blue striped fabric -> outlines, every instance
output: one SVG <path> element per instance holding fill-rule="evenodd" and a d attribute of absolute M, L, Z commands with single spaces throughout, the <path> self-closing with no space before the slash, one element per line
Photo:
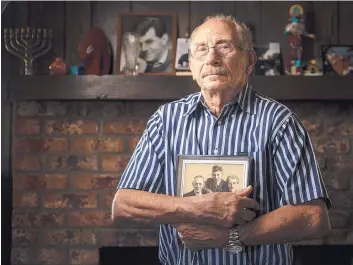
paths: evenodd
<path fill-rule="evenodd" d="M 214 116 L 203 102 L 201 94 L 196 93 L 179 100 L 161 106 L 148 122 L 145 130 L 119 183 L 117 188 L 136 189 L 175 196 L 176 192 L 177 170 L 177 159 L 179 154 L 196 155 L 235 155 L 245 152 L 254 157 L 254 171 L 249 182 L 254 188 L 252 195 L 260 204 L 263 210 L 262 215 L 283 205 L 300 203 L 323 197 L 330 203 L 315 158 L 309 137 L 301 122 L 288 108 L 281 104 L 252 90 L 251 85 L 247 85 L 232 102 L 226 105 L 218 118 Z M 160 225 L 159 256 L 162 263 L 167 265 L 188 264 L 210 265 L 247 264 L 269 264 L 287 265 L 292 264 L 292 247 L 287 244 L 248 246 L 245 251 L 240 254 L 232 254 L 222 249 L 211 249 L 194 252 L 189 251 L 178 239 L 177 231 L 169 225 Z"/>

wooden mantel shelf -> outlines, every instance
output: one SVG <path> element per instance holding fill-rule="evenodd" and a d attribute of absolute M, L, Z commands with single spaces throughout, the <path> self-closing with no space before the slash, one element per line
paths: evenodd
<path fill-rule="evenodd" d="M 95 100 L 99 99 L 110 100 L 175 100 L 181 98 L 186 95 L 199 91 L 197 84 L 192 80 L 191 76 L 145 76 L 129 77 L 121 75 L 109 75 L 105 76 L 23 76 L 11 79 L 10 88 L 11 100 L 15 101 L 32 100 Z M 353 100 L 353 77 L 325 76 L 279 76 L 275 77 L 257 76 L 252 76 L 250 81 L 254 89 L 263 94 L 278 100 Z"/>

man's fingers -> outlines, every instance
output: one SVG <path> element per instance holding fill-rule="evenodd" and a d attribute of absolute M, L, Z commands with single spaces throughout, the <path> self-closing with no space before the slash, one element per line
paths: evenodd
<path fill-rule="evenodd" d="M 256 213 L 255 212 L 250 210 L 245 209 L 240 213 L 240 217 L 244 220 L 246 221 L 250 221 L 252 220 L 256 217 Z"/>
<path fill-rule="evenodd" d="M 258 210 L 256 211 L 261 211 L 261 207 L 259 203 L 255 200 L 250 198 L 240 198 L 241 202 L 241 206 L 244 208 Z"/>
<path fill-rule="evenodd" d="M 241 196 L 248 197 L 251 193 L 253 189 L 254 188 L 250 185 L 248 186 L 244 189 L 235 193 L 239 196 Z"/>

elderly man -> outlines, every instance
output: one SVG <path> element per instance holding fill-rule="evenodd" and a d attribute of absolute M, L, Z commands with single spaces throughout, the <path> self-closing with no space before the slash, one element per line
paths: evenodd
<path fill-rule="evenodd" d="M 163 105 L 151 118 L 143 135 L 121 179 L 113 202 L 112 213 L 113 219 L 121 223 L 135 221 L 161 225 L 160 233 L 159 256 L 161 263 L 170 265 L 181 264 L 292 264 L 292 250 L 289 242 L 325 236 L 330 230 L 330 226 L 327 210 L 330 204 L 314 154 L 308 134 L 300 121 L 287 107 L 256 92 L 248 82 L 248 78 L 254 67 L 256 59 L 252 44 L 251 35 L 246 27 L 230 17 L 220 15 L 208 18 L 204 23 L 195 29 L 191 37 L 190 56 L 190 69 L 201 91 L 174 102 Z M 202 196 L 180 197 L 175 196 L 177 179 L 177 158 L 179 154 L 198 155 L 235 155 L 246 152 L 254 158 L 254 169 L 247 188 L 239 192 L 213 192 Z"/>
<path fill-rule="evenodd" d="M 191 191 L 184 194 L 183 197 L 196 196 L 200 196 L 204 194 L 206 194 L 212 192 L 212 191 L 205 187 L 205 181 L 203 177 L 204 176 L 198 175 L 196 177 L 195 175 L 193 182 L 192 181 L 193 189 Z"/>

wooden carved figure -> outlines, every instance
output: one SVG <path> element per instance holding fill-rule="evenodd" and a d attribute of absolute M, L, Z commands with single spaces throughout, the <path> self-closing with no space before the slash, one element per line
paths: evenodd
<path fill-rule="evenodd" d="M 79 46 L 79 56 L 80 60 L 84 62 L 84 71 L 85 75 L 105 75 L 109 74 L 111 65 L 111 54 L 110 50 L 109 41 L 104 33 L 101 29 L 97 28 L 92 28 L 85 36 Z"/>

